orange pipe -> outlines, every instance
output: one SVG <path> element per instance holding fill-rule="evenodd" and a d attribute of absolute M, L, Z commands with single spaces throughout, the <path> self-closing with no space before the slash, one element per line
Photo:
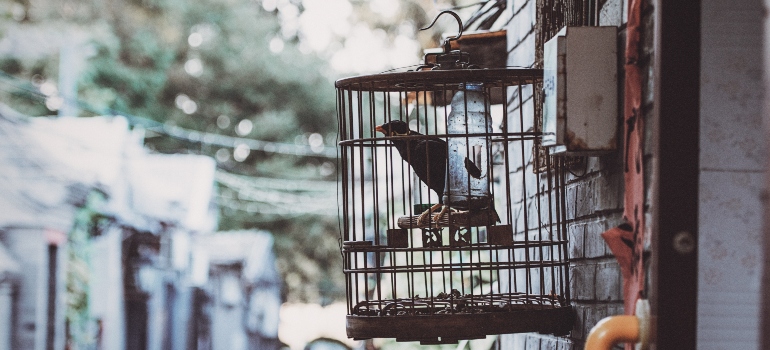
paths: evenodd
<path fill-rule="evenodd" d="M 631 342 L 635 343 L 639 341 L 640 335 L 640 324 L 639 320 L 636 316 L 624 315 L 606 317 L 599 322 L 591 329 L 585 345 L 585 350 L 610 350 L 616 344 L 622 342 Z"/>

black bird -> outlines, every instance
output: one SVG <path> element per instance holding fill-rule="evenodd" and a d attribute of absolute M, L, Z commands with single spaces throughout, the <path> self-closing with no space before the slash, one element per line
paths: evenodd
<path fill-rule="evenodd" d="M 482 173 L 480 169 L 476 166 L 476 164 L 467 157 L 465 157 L 464 162 L 465 167 L 469 174 L 471 176 L 477 179 L 481 178 Z"/>
<path fill-rule="evenodd" d="M 421 138 L 419 139 L 400 139 L 390 140 L 404 161 L 409 164 L 419 179 L 438 195 L 439 203 L 433 206 L 425 212 L 420 215 L 418 222 L 422 223 L 425 217 L 440 207 L 443 207 L 443 195 L 445 187 L 447 162 L 447 141 L 436 138 Z M 418 132 L 410 130 L 406 122 L 399 120 L 394 120 L 378 126 L 374 129 L 388 136 L 408 136 L 423 135 Z"/>

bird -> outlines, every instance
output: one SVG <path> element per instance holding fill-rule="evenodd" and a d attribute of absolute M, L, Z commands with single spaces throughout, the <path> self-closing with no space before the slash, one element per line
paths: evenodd
<path fill-rule="evenodd" d="M 442 208 L 442 215 L 446 209 L 443 204 L 443 194 L 445 189 L 447 160 L 447 141 L 436 138 L 421 138 L 417 139 L 393 139 L 389 140 L 396 149 L 401 157 L 413 170 L 419 179 L 437 194 L 439 203 L 434 205 L 419 216 L 418 223 L 423 224 L 426 217 L 437 209 Z M 376 126 L 375 130 L 387 136 L 418 136 L 423 134 L 410 129 L 407 123 L 401 120 L 392 120 L 392 121 Z"/>

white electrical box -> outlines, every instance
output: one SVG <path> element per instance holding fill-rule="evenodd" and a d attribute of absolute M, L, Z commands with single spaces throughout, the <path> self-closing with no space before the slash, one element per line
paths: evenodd
<path fill-rule="evenodd" d="M 609 25 L 604 27 L 565 27 L 544 45 L 544 77 L 543 128 L 542 145 L 550 148 L 552 154 L 593 155 L 615 150 L 617 146 L 618 97 L 617 86 L 617 28 Z"/>

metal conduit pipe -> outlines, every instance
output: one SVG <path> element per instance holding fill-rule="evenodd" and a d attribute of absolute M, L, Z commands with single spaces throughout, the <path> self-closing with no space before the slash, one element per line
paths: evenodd
<path fill-rule="evenodd" d="M 622 315 L 617 315 L 604 318 L 597 323 L 592 329 L 587 339 L 585 349 L 588 350 L 609 350 L 616 344 L 622 342 L 637 342 L 639 335 L 639 321 L 636 316 Z"/>
<path fill-rule="evenodd" d="M 585 350 L 609 350 L 616 344 L 622 342 L 635 342 L 637 350 L 644 350 L 648 348 L 649 332 L 649 303 L 645 300 L 639 299 L 636 304 L 636 315 L 619 315 L 607 317 L 601 320 L 591 329 L 585 345 Z"/>

